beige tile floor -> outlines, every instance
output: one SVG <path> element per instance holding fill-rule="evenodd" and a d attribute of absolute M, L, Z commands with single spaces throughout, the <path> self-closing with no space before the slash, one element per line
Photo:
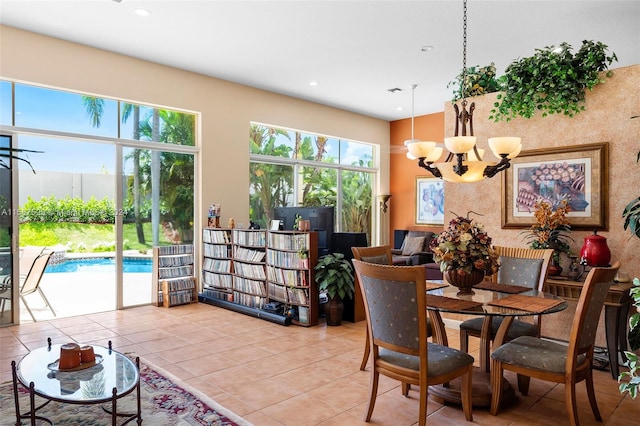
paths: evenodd
<path fill-rule="evenodd" d="M 200 303 L 167 309 L 148 306 L 94 314 L 33 322 L 0 329 L 0 382 L 10 381 L 10 361 L 18 359 L 31 349 L 44 345 L 48 336 L 58 343 L 71 341 L 103 345 L 111 339 L 115 348 L 123 352 L 135 352 L 145 361 L 167 371 L 256 425 L 365 425 L 362 419 L 366 408 L 370 370 L 360 372 L 359 368 L 364 340 L 364 323 L 344 323 L 338 327 L 327 327 L 324 323 L 312 328 L 286 327 Z M 553 385 L 533 380 L 528 397 L 519 396 L 515 403 L 495 417 L 485 409 L 474 409 L 474 423 L 497 426 L 506 425 L 568 425 L 565 411 L 563 385 Z M 412 390 L 407 398 L 402 397 L 398 382 L 382 377 L 371 425 L 417 425 L 418 404 L 416 391 Z M 605 425 L 636 425 L 640 416 L 640 401 L 619 394 L 617 384 L 608 371 L 595 371 L 596 394 Z M 460 407 L 444 406 L 429 400 L 428 423 L 436 425 L 467 425 Z M 578 391 L 581 425 L 601 424 L 593 420 L 583 384 L 579 384 Z M 451 345 L 458 343 L 457 330 L 448 329 Z M 514 384 L 514 376 L 507 377 Z M 477 357 L 477 346 L 472 353 Z"/>

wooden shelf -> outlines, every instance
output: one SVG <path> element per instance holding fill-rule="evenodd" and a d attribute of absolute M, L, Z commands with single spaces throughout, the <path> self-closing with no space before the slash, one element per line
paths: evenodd
<path fill-rule="evenodd" d="M 164 299 L 165 294 L 174 292 L 174 287 L 179 287 L 183 289 L 193 286 L 195 293 L 194 301 L 197 301 L 197 282 L 194 272 L 194 254 L 193 245 L 189 244 L 182 245 L 160 246 L 153 248 L 152 297 L 152 304 L 156 306 L 167 306 Z M 167 283 L 169 291 L 165 292 L 163 289 L 164 283 Z M 169 302 L 169 306 L 174 305 Z M 173 295 L 172 298 L 177 299 Z"/>
<path fill-rule="evenodd" d="M 292 311 L 291 323 L 303 326 L 317 325 L 319 315 L 318 290 L 314 279 L 313 268 L 317 262 L 317 232 L 311 232 L 205 228 L 203 232 L 203 296 L 205 300 L 215 299 L 240 305 L 265 312 L 264 307 L 277 301 L 281 304 L 280 315 L 285 316 L 287 312 Z M 299 253 L 302 249 L 308 253 L 308 259 L 300 259 Z M 228 249 L 209 247 L 223 245 Z"/>

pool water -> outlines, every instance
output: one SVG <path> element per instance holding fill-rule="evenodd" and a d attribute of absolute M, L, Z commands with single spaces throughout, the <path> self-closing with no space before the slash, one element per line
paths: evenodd
<path fill-rule="evenodd" d="M 47 266 L 45 273 L 74 272 L 115 272 L 115 258 L 86 258 L 80 259 L 67 260 L 60 264 Z M 124 258 L 123 263 L 123 273 L 151 273 L 152 269 L 152 259 Z"/>

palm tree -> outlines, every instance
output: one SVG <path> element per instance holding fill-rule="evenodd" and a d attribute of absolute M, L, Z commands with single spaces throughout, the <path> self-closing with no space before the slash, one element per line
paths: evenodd
<path fill-rule="evenodd" d="M 0 147 L 0 167 L 7 169 L 11 168 L 9 162 L 13 159 L 24 162 L 28 164 L 34 174 L 36 173 L 30 161 L 14 153 L 43 153 L 43 151 L 39 151 L 6 147 Z"/>
<path fill-rule="evenodd" d="M 141 149 L 134 149 L 133 154 L 133 185 L 132 189 L 134 214 L 134 218 L 136 226 L 136 232 L 139 244 L 145 244 L 146 240 L 145 239 L 141 214 L 141 209 L 142 199 L 140 189 L 140 159 Z M 132 136 L 134 140 L 140 140 L 140 109 L 139 105 L 135 104 L 124 103 L 122 107 L 122 122 L 125 124 L 132 112 L 133 114 L 133 134 Z"/>

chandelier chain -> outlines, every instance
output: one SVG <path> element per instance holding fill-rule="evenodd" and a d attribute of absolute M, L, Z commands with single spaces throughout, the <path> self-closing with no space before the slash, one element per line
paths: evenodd
<path fill-rule="evenodd" d="M 466 65 L 467 59 L 467 0 L 463 0 L 463 56 L 462 79 L 462 97 L 463 105 L 466 104 L 466 89 L 467 69 Z"/>

